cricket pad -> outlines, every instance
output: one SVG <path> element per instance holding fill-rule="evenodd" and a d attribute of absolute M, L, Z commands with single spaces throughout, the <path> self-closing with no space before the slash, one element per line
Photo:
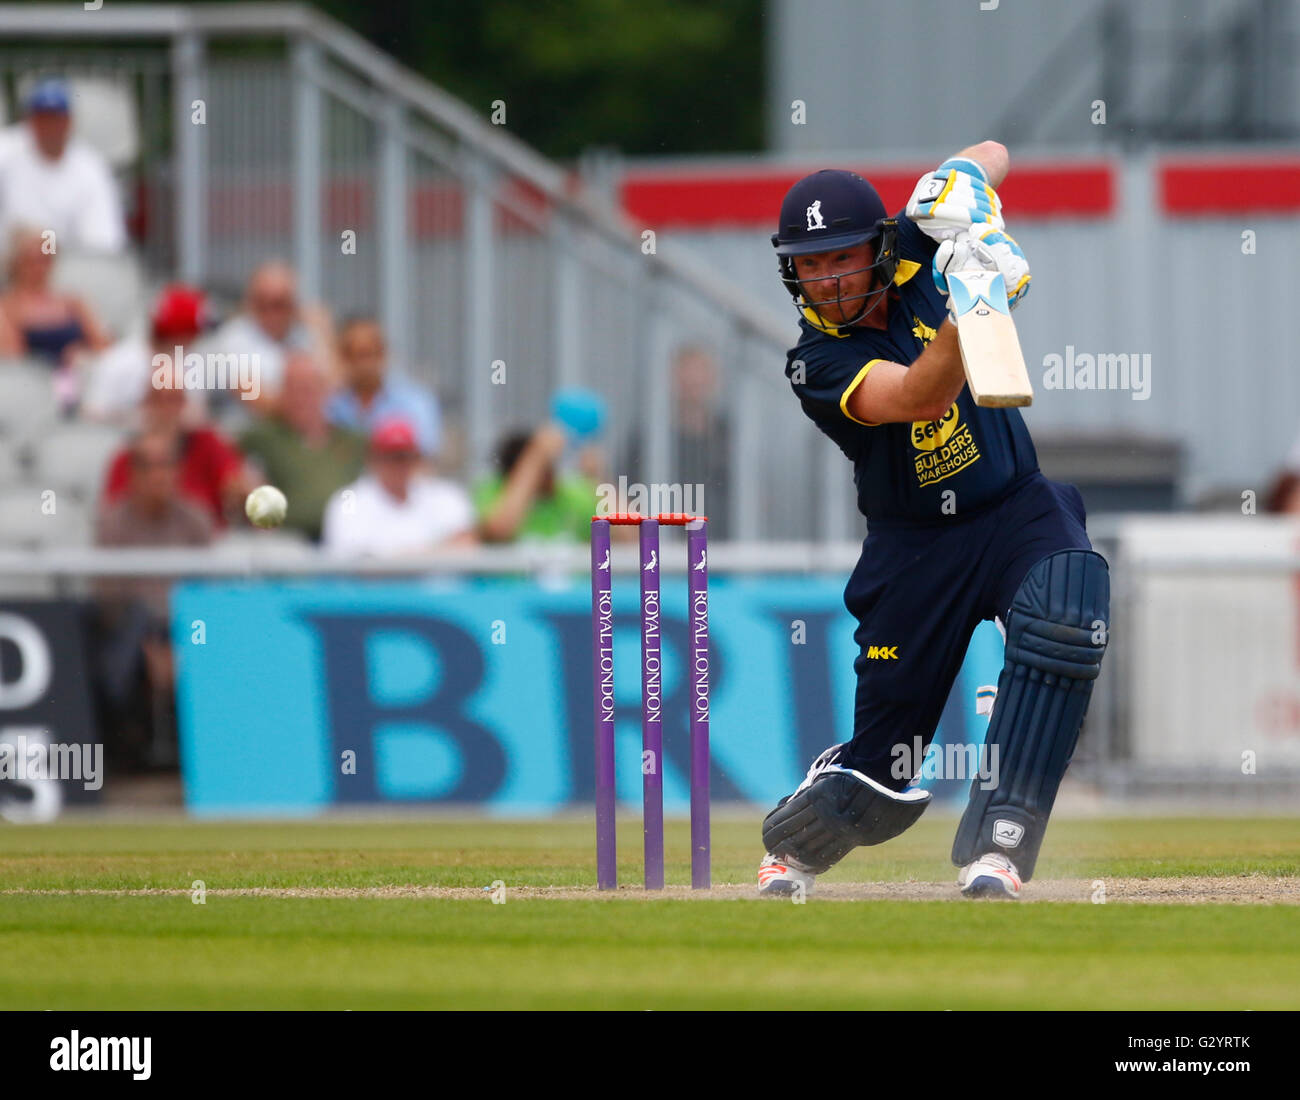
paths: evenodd
<path fill-rule="evenodd" d="M 879 844 L 903 832 L 921 816 L 930 800 L 930 793 L 917 789 L 896 793 L 857 771 L 832 764 L 809 786 L 778 805 L 763 821 L 763 840 L 767 852 L 791 860 L 810 873 L 820 874 L 836 864 L 855 847 Z"/>
<path fill-rule="evenodd" d="M 986 752 L 998 752 L 999 779 L 996 788 L 985 790 L 978 778 L 972 782 L 969 803 L 959 824 L 952 851 L 952 862 L 960 867 L 989 852 L 999 852 L 1013 860 L 1024 882 L 1030 880 L 1056 795 L 1072 756 L 1106 645 L 1109 610 L 1109 575 L 1105 560 L 1094 551 L 1066 550 L 1051 554 L 1031 567 L 1013 600 L 1006 625 L 1005 661 L 985 742 Z"/>

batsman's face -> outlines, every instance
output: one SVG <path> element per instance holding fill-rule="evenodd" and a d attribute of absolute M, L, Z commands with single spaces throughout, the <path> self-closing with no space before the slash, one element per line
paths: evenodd
<path fill-rule="evenodd" d="M 805 301 L 812 305 L 825 320 L 833 324 L 845 323 L 860 311 L 865 297 L 871 290 L 874 282 L 874 273 L 870 268 L 874 261 L 874 253 L 870 242 L 849 248 L 794 257 L 795 269 Z"/>

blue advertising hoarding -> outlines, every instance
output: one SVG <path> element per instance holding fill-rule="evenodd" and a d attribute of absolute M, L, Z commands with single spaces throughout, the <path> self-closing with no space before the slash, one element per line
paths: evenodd
<path fill-rule="evenodd" d="M 462 578 L 426 581 L 259 580 L 185 583 L 172 596 L 182 763 L 187 807 L 202 815 L 304 815 L 351 804 L 475 804 L 500 815 L 546 813 L 591 801 L 593 791 L 590 594 L 585 578 L 543 584 L 534 579 Z M 841 577 L 717 576 L 710 583 L 712 793 L 714 801 L 774 802 L 793 788 L 820 750 L 851 735 L 854 686 L 853 621 L 843 607 Z M 664 788 L 667 813 L 688 808 L 688 731 L 683 652 L 686 627 L 685 577 L 664 577 Z M 615 583 L 618 797 L 632 804 L 640 802 L 639 618 L 635 578 Z M 940 723 L 939 743 L 982 742 L 988 719 L 975 714 L 976 687 L 997 682 L 1003 640 L 990 622 L 977 630 Z M 969 781 L 926 780 L 938 799 L 963 795 Z"/>

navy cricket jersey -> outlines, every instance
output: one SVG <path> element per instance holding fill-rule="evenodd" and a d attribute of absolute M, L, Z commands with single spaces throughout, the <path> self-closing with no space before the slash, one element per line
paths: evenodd
<path fill-rule="evenodd" d="M 799 343 L 787 354 L 786 375 L 807 416 L 853 461 L 859 511 L 871 522 L 953 522 L 1000 498 L 1038 469 L 1035 450 L 1018 408 L 979 408 L 966 387 L 942 419 L 931 422 L 870 424 L 856 419 L 847 410 L 849 398 L 878 360 L 910 365 L 918 358 L 946 316 L 946 300 L 933 284 L 931 265 L 937 245 L 901 213 L 897 217 L 897 271 L 887 298 L 887 329 L 852 327 L 842 330 L 824 322 L 809 309 L 804 309 Z M 804 382 L 795 381 L 796 364 L 802 362 Z M 942 495 L 951 488 L 956 498 Z"/>

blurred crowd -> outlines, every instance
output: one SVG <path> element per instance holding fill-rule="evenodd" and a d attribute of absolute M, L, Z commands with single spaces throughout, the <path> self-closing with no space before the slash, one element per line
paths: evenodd
<path fill-rule="evenodd" d="M 206 288 L 173 283 L 153 293 L 146 317 L 100 316 L 89 287 L 77 285 L 76 257 L 121 255 L 128 245 L 119 187 L 103 156 L 74 133 L 74 99 L 63 80 L 45 78 L 26 91 L 23 119 L 0 133 L 0 246 L 4 278 L 0 298 L 0 383 L 33 401 L 29 426 L 20 411 L 5 443 L 63 452 L 82 484 L 69 489 L 67 507 L 83 496 L 92 541 L 102 547 L 199 548 L 251 537 L 315 547 L 323 554 L 389 558 L 456 546 L 530 539 L 585 541 L 600 481 L 608 479 L 598 447 L 604 408 L 590 393 L 580 428 L 571 417 L 502 432 L 491 474 L 467 485 L 441 469 L 445 429 L 437 394 L 391 356 L 384 327 L 374 316 L 333 317 L 322 304 L 303 300 L 294 268 L 270 256 L 248 273 L 238 306 L 220 317 Z M 104 578 L 96 584 L 95 678 L 110 751 L 129 767 L 174 761 L 173 660 L 166 579 Z M 242 509 L 248 491 L 263 483 L 277 486 L 290 501 L 284 527 L 274 533 L 252 532 Z M 41 488 L 34 479 L 14 490 L 34 502 Z M 97 456 L 87 440 L 109 440 Z M 39 529 L 32 545 L 52 543 Z"/>
<path fill-rule="evenodd" d="M 528 540 L 586 542 L 600 482 L 612 481 L 601 446 L 606 410 L 591 391 L 556 393 L 549 420 L 527 427 L 503 426 L 491 472 L 469 485 L 451 475 L 440 400 L 406 363 L 394 362 L 382 323 L 374 316 L 334 317 L 323 304 L 303 300 L 293 266 L 270 256 L 249 271 L 236 307 L 220 311 L 205 287 L 174 283 L 128 300 L 148 302 L 147 315 L 105 304 L 105 293 L 132 259 L 118 181 L 103 154 L 76 133 L 76 97 L 64 79 L 36 80 L 22 95 L 23 118 L 0 133 L 0 532 L 0 543 L 33 548 L 89 542 L 108 548 L 218 548 L 254 538 L 327 555 L 386 558 L 423 554 L 435 548 Z M 93 680 L 110 763 L 127 769 L 175 764 L 174 657 L 166 578 L 101 577 L 93 590 Z M 673 366 L 674 460 L 683 480 L 724 487 L 725 423 L 717 414 L 717 367 L 706 348 L 681 348 Z M 243 510 L 246 495 L 259 484 L 276 485 L 289 501 L 285 525 L 276 532 L 252 531 Z M 83 527 L 59 527 L 37 502 L 52 491 L 62 517 L 82 511 Z M 645 440 L 633 431 L 621 462 L 633 479 L 640 466 Z"/>

